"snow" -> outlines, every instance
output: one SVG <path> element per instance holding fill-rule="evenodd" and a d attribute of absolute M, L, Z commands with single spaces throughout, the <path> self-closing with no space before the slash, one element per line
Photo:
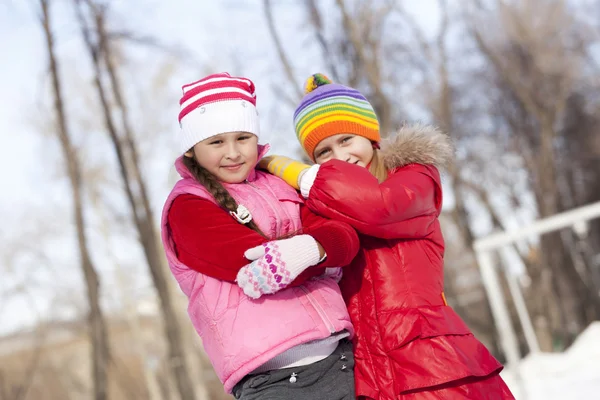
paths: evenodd
<path fill-rule="evenodd" d="M 579 336 L 571 347 L 562 353 L 545 353 L 531 354 L 522 359 L 518 367 L 521 381 L 521 386 L 513 371 L 507 368 L 502 372 L 502 376 L 513 392 L 517 400 L 549 400 L 582 399 L 600 399 L 600 320 L 593 323 Z"/>

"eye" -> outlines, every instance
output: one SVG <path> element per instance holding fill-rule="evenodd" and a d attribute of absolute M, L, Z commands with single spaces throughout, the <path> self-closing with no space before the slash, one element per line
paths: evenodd
<path fill-rule="evenodd" d="M 208 144 L 212 145 L 216 145 L 221 144 L 224 142 L 221 140 L 215 140 L 213 141 L 212 141 Z"/>
<path fill-rule="evenodd" d="M 317 158 L 323 157 L 324 156 L 331 151 L 329 150 L 331 149 L 325 148 L 327 149 L 324 149 L 317 153 Z"/>
<path fill-rule="evenodd" d="M 341 142 L 342 143 L 346 143 L 352 139 L 352 136 L 346 136 L 348 137 L 344 137 Z"/>
<path fill-rule="evenodd" d="M 251 136 L 249 135 L 243 135 L 245 136 L 241 136 L 237 139 L 241 141 L 245 140 L 250 139 Z"/>

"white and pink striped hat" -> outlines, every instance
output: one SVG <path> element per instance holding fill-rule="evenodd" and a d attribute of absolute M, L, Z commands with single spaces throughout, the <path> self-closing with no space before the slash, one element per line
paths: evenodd
<path fill-rule="evenodd" d="M 248 132 L 258 136 L 260 132 L 258 114 L 256 108 L 256 97 L 254 83 L 247 78 L 233 77 L 228 73 L 220 73 L 211 75 L 182 87 L 183 95 L 180 101 L 181 110 L 179 114 L 179 120 L 181 131 L 180 149 L 183 154 L 199 142 L 222 133 L 239 131 Z"/>

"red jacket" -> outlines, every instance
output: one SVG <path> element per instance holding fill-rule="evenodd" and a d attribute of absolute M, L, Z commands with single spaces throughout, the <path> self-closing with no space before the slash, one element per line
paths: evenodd
<path fill-rule="evenodd" d="M 474 336 L 454 310 L 446 304 L 443 292 L 443 266 L 444 242 L 438 219 L 442 205 L 442 187 L 437 166 L 452 156 L 452 147 L 447 137 L 436 130 L 419 127 L 402 129 L 383 151 L 383 158 L 390 172 L 387 180 L 380 184 L 365 168 L 335 160 L 321 165 L 306 202 L 310 209 L 323 216 L 350 224 L 359 232 L 361 250 L 351 266 L 345 270 L 341 286 L 355 330 L 356 386 L 357 395 L 375 399 L 505 399 L 513 397 L 498 375 L 503 367 Z"/>

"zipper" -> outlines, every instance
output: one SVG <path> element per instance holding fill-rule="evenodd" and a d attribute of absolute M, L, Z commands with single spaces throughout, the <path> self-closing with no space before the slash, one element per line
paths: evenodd
<path fill-rule="evenodd" d="M 304 291 L 309 301 L 313 307 L 317 312 L 331 334 L 333 334 L 336 332 L 333 324 L 321 306 L 312 295 L 304 285 L 300 285 L 297 287 Z"/>
<path fill-rule="evenodd" d="M 245 183 L 252 187 L 258 195 L 260 197 L 264 200 L 265 204 L 266 202 L 270 208 L 276 216 L 276 233 L 275 237 L 277 237 L 281 235 L 281 216 L 279 212 L 276 207 L 273 206 L 271 202 L 267 197 L 262 194 L 260 189 L 250 182 L 246 180 Z"/>

